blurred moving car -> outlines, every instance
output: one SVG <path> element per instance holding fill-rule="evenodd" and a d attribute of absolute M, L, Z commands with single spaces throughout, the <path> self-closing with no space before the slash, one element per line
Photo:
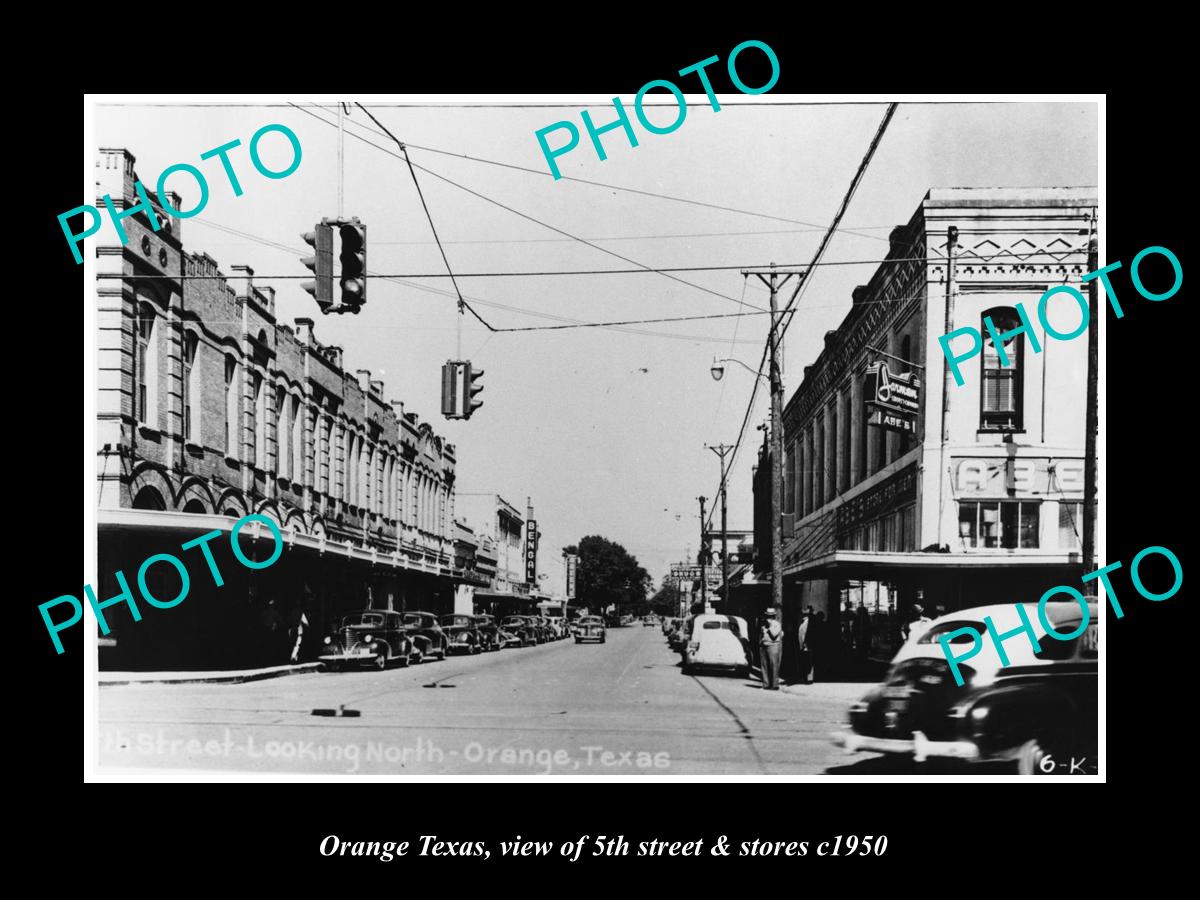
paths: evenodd
<path fill-rule="evenodd" d="M 447 651 L 451 653 L 468 654 L 475 654 L 481 652 L 483 648 L 482 637 L 477 627 L 473 616 L 465 614 L 448 614 L 441 617 L 441 623 L 448 641 Z"/>
<path fill-rule="evenodd" d="M 501 622 L 500 628 L 519 638 L 522 646 L 532 646 L 539 643 L 538 630 L 536 626 L 529 617 L 518 615 L 511 615 L 505 617 Z"/>
<path fill-rule="evenodd" d="M 504 644 L 500 635 L 500 630 L 492 616 L 485 614 L 480 614 L 472 617 L 481 638 L 483 649 L 487 651 L 497 651 L 503 648 Z"/>
<path fill-rule="evenodd" d="M 444 660 L 447 654 L 448 646 L 447 636 L 435 615 L 427 612 L 417 611 L 402 613 L 404 626 L 422 658 L 429 656 Z"/>
<path fill-rule="evenodd" d="M 871 690 L 849 710 L 850 730 L 834 734 L 834 742 L 849 752 L 866 751 L 905 756 L 919 763 L 930 757 L 944 757 L 974 763 L 1003 761 L 1014 765 L 1019 774 L 1064 774 L 1071 762 L 1079 764 L 1075 771 L 1094 775 L 1098 740 L 1098 657 L 1096 604 L 1088 603 L 1089 623 L 1073 640 L 1061 641 L 1047 636 L 1037 614 L 1037 604 L 1022 604 L 1037 634 L 1040 650 L 1035 650 L 1025 634 L 1014 635 L 1003 643 L 1010 665 L 1003 665 L 982 619 L 990 615 L 997 633 L 1003 634 L 1022 625 L 1014 604 L 973 608 L 942 616 L 912 634 L 896 655 L 884 683 Z M 964 685 L 957 685 L 938 638 L 966 626 L 982 634 L 980 652 L 958 664 Z M 1080 629 L 1084 612 L 1077 602 L 1046 604 L 1047 618 L 1057 632 L 1065 635 Z M 968 633 L 949 640 L 956 657 L 969 650 L 974 640 Z"/>
<path fill-rule="evenodd" d="M 497 632 L 499 644 L 498 650 L 509 647 L 520 647 L 524 643 L 521 637 L 501 628 Z"/>
<path fill-rule="evenodd" d="M 751 659 L 746 620 L 740 617 L 714 614 L 704 614 L 695 617 L 690 638 L 684 648 L 683 671 L 689 674 L 698 669 L 726 669 L 742 675 L 749 675 Z"/>
<path fill-rule="evenodd" d="M 606 627 L 603 619 L 598 616 L 586 616 L 580 618 L 577 632 L 574 638 L 576 644 L 586 641 L 592 641 L 602 643 L 606 643 Z"/>
<path fill-rule="evenodd" d="M 398 612 L 363 610 L 345 615 L 332 634 L 325 637 L 318 657 L 330 670 L 341 671 L 351 665 L 369 665 L 380 670 L 385 669 L 391 661 L 396 660 L 406 667 L 414 659 L 420 662 L 420 656 Z"/>

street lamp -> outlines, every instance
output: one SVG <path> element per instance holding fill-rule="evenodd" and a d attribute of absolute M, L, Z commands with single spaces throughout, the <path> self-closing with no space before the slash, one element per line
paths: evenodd
<path fill-rule="evenodd" d="M 725 369 L 723 363 L 730 362 L 738 364 L 762 380 L 765 376 L 740 360 L 733 358 L 718 358 L 714 357 L 710 372 L 714 381 L 720 381 L 723 377 Z"/>

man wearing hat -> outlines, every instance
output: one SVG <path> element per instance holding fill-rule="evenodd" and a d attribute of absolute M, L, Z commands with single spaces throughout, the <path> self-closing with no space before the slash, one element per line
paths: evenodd
<path fill-rule="evenodd" d="M 772 690 L 779 690 L 779 677 L 783 635 L 783 630 L 778 620 L 778 611 L 771 607 L 767 612 L 767 621 L 761 629 L 760 644 L 760 652 L 762 672 L 762 683 L 763 689 Z"/>
<path fill-rule="evenodd" d="M 903 632 L 903 639 L 907 642 L 914 629 L 921 630 L 921 626 L 930 622 L 932 620 L 925 615 L 923 606 L 919 604 L 914 604 L 912 608 L 912 616 L 909 622 L 904 625 Z"/>

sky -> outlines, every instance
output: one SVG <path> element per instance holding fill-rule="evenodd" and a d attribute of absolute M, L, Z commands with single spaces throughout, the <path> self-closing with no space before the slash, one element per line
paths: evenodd
<path fill-rule="evenodd" d="M 149 191 L 167 166 L 187 162 L 205 173 L 211 195 L 202 213 L 175 223 L 189 252 L 208 252 L 228 275 L 235 264 L 253 268 L 256 284 L 275 287 L 279 322 L 312 317 L 319 342 L 344 346 L 345 371 L 366 369 L 385 382 L 385 399 L 399 400 L 457 446 L 459 493 L 498 493 L 523 511 L 530 497 L 542 533 L 538 569 L 561 591 L 561 548 L 596 533 L 622 544 L 657 580 L 699 546 L 699 495 L 713 503 L 720 476 L 718 459 L 704 444 L 735 443 L 755 378 L 733 364 L 719 383 L 708 373 L 714 356 L 734 357 L 757 369 L 769 323 L 763 314 L 610 328 L 491 333 L 469 314 L 459 318 L 451 284 L 413 180 L 394 143 L 355 105 L 346 118 L 342 175 L 345 214 L 367 223 L 369 272 L 389 276 L 438 275 L 434 278 L 371 279 L 360 316 L 322 316 L 296 276 L 309 275 L 298 259 L 310 251 L 299 235 L 338 211 L 337 107 L 297 101 L 254 104 L 97 104 L 98 146 L 128 148 Z M 589 109 L 597 127 L 616 117 L 611 105 L 556 97 L 537 107 L 370 102 L 369 111 L 407 145 L 432 220 L 465 299 L 494 327 L 521 327 L 749 312 L 768 303 L 766 288 L 737 268 L 805 264 L 812 258 L 884 113 L 883 103 L 805 104 L 800 97 L 719 95 L 721 111 L 692 95 L 682 126 L 668 135 L 649 134 L 630 115 L 640 145 L 632 148 L 620 128 L 602 136 L 608 159 L 601 161 L 588 142 L 579 111 Z M 811 278 L 783 348 L 786 397 L 850 308 L 852 287 L 867 281 L 885 254 L 890 229 L 909 220 L 930 187 L 1092 186 L 1097 184 L 1097 109 L 1093 103 L 955 103 L 901 103 L 824 258 L 863 264 L 820 268 Z M 752 527 L 751 471 L 769 407 L 761 390 L 728 482 L 729 528 Z M 485 370 L 481 407 L 469 421 L 448 421 L 440 416 L 440 366 L 460 357 Z M 273 181 L 255 171 L 247 154 L 250 137 L 273 122 L 292 128 L 303 147 L 301 163 L 293 174 Z M 556 160 L 563 175 L 699 203 L 689 203 L 551 177 L 534 132 L 564 119 L 580 128 L 581 144 Z M 656 273 L 464 277 L 468 274 L 626 268 L 728 266 L 726 270 L 676 273 L 688 286 Z M 243 143 L 229 154 L 245 193 L 235 197 L 217 159 L 201 161 L 200 154 L 236 138 Z M 286 138 L 272 133 L 260 145 L 265 165 L 281 170 L 290 159 Z M 185 172 L 167 180 L 190 210 L 199 190 Z M 421 149 L 473 156 L 536 170 L 521 171 Z M 650 112 L 651 122 L 669 124 L 674 104 Z"/>

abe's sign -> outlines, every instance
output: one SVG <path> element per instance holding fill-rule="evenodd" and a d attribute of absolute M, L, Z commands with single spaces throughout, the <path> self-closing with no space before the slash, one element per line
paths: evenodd
<path fill-rule="evenodd" d="M 886 363 L 878 362 L 868 367 L 864 379 L 863 396 L 869 411 L 868 424 L 899 432 L 911 434 L 916 434 L 916 421 L 920 406 L 920 394 L 921 382 L 918 376 L 912 372 L 901 374 L 891 372 Z"/>

